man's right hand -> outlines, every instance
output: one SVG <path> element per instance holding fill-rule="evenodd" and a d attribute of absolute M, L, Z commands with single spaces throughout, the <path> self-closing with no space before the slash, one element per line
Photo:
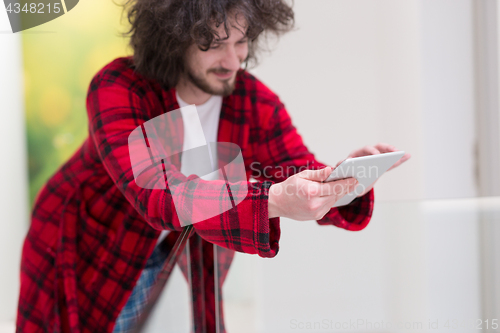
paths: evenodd
<path fill-rule="evenodd" d="M 287 217 L 298 221 L 319 220 L 330 211 L 335 202 L 347 194 L 353 191 L 358 183 L 355 178 L 349 178 L 325 183 L 321 183 L 332 173 L 332 168 L 329 166 L 319 170 L 305 170 L 288 178 L 283 182 L 274 184 L 270 187 L 268 203 L 269 218 L 278 217 Z"/>

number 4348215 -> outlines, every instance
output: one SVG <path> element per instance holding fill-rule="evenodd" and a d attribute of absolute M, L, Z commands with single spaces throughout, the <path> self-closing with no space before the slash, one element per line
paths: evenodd
<path fill-rule="evenodd" d="M 9 3 L 6 9 L 8 13 L 19 13 L 22 11 L 26 13 L 41 13 L 39 14 L 48 13 L 60 13 L 61 10 L 60 3 L 54 3 L 51 8 L 51 3 L 47 4 L 41 3 L 25 3 L 21 9 L 21 3 Z"/>

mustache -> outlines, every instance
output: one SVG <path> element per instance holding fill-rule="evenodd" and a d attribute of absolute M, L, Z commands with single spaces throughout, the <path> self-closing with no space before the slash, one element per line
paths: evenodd
<path fill-rule="evenodd" d="M 212 68 L 214 69 L 210 69 L 207 71 L 208 73 L 212 72 L 218 74 L 227 74 L 232 72 L 233 71 L 223 68 Z"/>

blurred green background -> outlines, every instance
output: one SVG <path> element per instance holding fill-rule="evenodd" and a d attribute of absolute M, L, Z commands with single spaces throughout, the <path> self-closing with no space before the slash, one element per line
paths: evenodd
<path fill-rule="evenodd" d="M 129 39 L 119 36 L 128 28 L 128 22 L 118 0 L 81 0 L 75 8 L 61 17 L 37 27 L 22 32 L 26 113 L 28 148 L 30 207 L 33 207 L 34 198 L 43 185 L 54 173 L 79 147 L 88 135 L 88 122 L 85 101 L 88 88 L 92 77 L 104 66 L 115 58 L 132 54 L 127 45 Z"/>

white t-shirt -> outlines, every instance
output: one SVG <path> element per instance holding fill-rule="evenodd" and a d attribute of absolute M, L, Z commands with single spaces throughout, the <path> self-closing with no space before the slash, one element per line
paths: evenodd
<path fill-rule="evenodd" d="M 187 332 L 190 328 L 190 287 L 186 282 L 179 268 L 175 266 L 169 279 L 168 285 L 162 293 L 152 313 L 150 318 L 143 329 L 143 333 L 154 333 L 163 331 L 167 322 L 172 331 L 183 332 Z M 181 110 L 184 127 L 183 150 L 187 150 L 193 148 L 206 145 L 209 142 L 217 142 L 217 136 L 222 100 L 222 96 L 212 96 L 205 104 L 196 106 L 197 112 L 193 112 L 192 108 Z M 191 173 L 188 166 L 197 161 L 189 161 L 189 154 L 183 154 L 181 161 L 181 172 L 187 176 Z M 163 230 L 160 235 L 156 244 L 157 246 L 170 231 L 168 230 Z M 177 100 L 180 107 L 188 106 L 189 105 L 176 94 Z M 214 173 L 199 177 L 207 180 L 211 180 Z M 216 157 L 212 156 L 212 161 L 216 161 Z"/>
<path fill-rule="evenodd" d="M 220 96 L 213 95 L 208 101 L 201 105 L 196 106 L 197 112 L 193 112 L 189 109 L 181 110 L 184 127 L 183 151 L 205 145 L 210 142 L 217 142 L 218 127 L 223 98 Z M 193 158 L 193 154 L 183 154 L 181 161 L 181 172 L 186 176 L 190 175 L 189 166 L 196 164 L 196 161 L 190 161 L 189 158 Z M 190 105 L 181 99 L 176 91 L 176 97 L 180 108 Z M 164 239 L 170 230 L 163 230 L 160 235 L 156 244 L 157 245 Z M 213 180 L 213 174 L 203 176 L 199 176 L 205 180 Z M 212 160 L 215 164 L 217 160 L 216 151 L 212 153 Z M 213 164 L 213 170 L 215 169 Z"/>

